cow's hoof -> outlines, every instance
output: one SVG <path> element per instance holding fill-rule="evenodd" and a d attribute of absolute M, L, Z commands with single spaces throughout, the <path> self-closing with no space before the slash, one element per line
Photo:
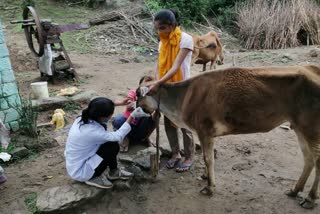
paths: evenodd
<path fill-rule="evenodd" d="M 291 189 L 286 191 L 285 190 L 285 194 L 290 197 L 295 198 L 298 196 L 298 192 L 296 192 Z"/>
<path fill-rule="evenodd" d="M 211 196 L 213 195 L 213 190 L 208 187 L 205 187 L 199 192 L 204 195 Z"/>
<path fill-rule="evenodd" d="M 308 197 L 306 198 L 301 201 L 300 202 L 300 206 L 306 209 L 311 209 L 315 207 L 315 203 L 314 200 L 313 200 Z"/>

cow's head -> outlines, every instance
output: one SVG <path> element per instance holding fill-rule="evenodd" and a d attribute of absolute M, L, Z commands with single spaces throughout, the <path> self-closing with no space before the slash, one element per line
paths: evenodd
<path fill-rule="evenodd" d="M 147 76 L 146 75 L 142 81 L 140 79 L 140 84 L 138 89 L 136 90 L 136 94 L 137 98 L 136 105 L 137 107 L 141 107 L 146 113 L 151 113 L 157 109 L 158 108 L 158 104 L 156 100 L 155 100 L 153 96 L 149 96 L 148 93 L 148 87 L 143 85 L 151 81 L 154 81 L 154 78 Z"/>

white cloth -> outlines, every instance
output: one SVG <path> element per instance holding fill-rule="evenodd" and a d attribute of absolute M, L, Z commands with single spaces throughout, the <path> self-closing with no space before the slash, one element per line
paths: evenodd
<path fill-rule="evenodd" d="M 190 69 L 192 56 L 192 52 L 194 48 L 193 41 L 193 40 L 192 36 L 184 32 L 182 32 L 181 37 L 180 45 L 180 49 L 185 48 L 190 50 L 190 51 L 187 55 L 183 62 L 182 61 L 181 67 L 183 74 L 183 80 L 190 78 Z M 161 41 L 159 44 L 159 50 L 157 51 L 160 51 Z"/>
<path fill-rule="evenodd" d="M 1 152 L 0 155 L 0 159 L 4 161 L 5 162 L 9 161 L 11 159 L 11 155 L 5 152 Z"/>
<path fill-rule="evenodd" d="M 52 51 L 51 46 L 50 44 L 46 44 L 44 47 L 44 54 L 39 59 L 39 68 L 40 72 L 46 74 L 50 76 L 54 75 L 53 74 L 51 67 L 53 59 L 53 55 Z"/>
<path fill-rule="evenodd" d="M 0 117 L 0 142 L 1 146 L 3 149 L 7 149 L 7 148 L 9 144 L 11 139 L 10 137 L 10 133 L 9 131 L 5 126 Z"/>
<path fill-rule="evenodd" d="M 4 173 L 4 171 L 2 167 L 0 165 L 0 175 L 1 177 Z"/>
<path fill-rule="evenodd" d="M 103 159 L 98 155 L 96 153 L 100 146 L 102 144 L 115 141 L 119 142 L 123 140 L 126 135 L 130 132 L 131 126 L 126 122 L 116 131 L 109 131 L 105 130 L 103 126 L 96 122 L 91 119 L 88 124 L 79 123 L 81 118 L 79 116 L 74 122 L 69 132 L 66 145 L 65 150 L 66 165 L 67 171 L 71 178 L 80 181 L 87 181 L 93 176 L 95 168 L 97 168 Z"/>

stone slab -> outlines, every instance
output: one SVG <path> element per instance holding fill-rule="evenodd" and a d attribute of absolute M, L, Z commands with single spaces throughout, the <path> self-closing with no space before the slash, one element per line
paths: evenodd
<path fill-rule="evenodd" d="M 32 105 L 33 107 L 38 109 L 41 111 L 52 110 L 58 108 L 63 108 L 67 103 L 78 102 L 89 102 L 93 97 L 97 96 L 97 93 L 95 91 L 91 90 L 87 91 L 84 91 L 77 94 L 73 96 L 67 97 L 58 96 L 56 97 L 51 97 L 44 99 L 32 100 Z"/>
<path fill-rule="evenodd" d="M 46 213 L 46 212 L 57 213 L 60 211 L 71 209 L 83 203 L 93 199 L 97 197 L 102 193 L 106 191 L 112 191 L 110 190 L 106 190 L 88 186 L 80 183 L 66 185 L 50 188 L 45 190 L 38 195 L 37 200 L 36 206 L 37 206 L 39 212 Z"/>

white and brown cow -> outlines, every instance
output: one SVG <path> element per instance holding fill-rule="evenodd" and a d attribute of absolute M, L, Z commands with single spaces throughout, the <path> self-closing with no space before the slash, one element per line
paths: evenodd
<path fill-rule="evenodd" d="M 202 64 L 203 66 L 203 71 L 206 71 L 206 64 L 211 61 L 210 68 L 211 71 L 213 66 L 215 70 L 216 68 L 216 63 L 220 65 L 224 64 L 224 59 L 223 48 L 220 40 L 216 32 L 212 31 L 204 35 L 198 36 L 200 35 L 189 34 L 193 36 L 194 48 L 192 55 L 192 60 L 191 64 Z"/>
<path fill-rule="evenodd" d="M 292 127 L 297 135 L 304 158 L 304 166 L 303 171 L 294 188 L 286 192 L 288 196 L 295 197 L 303 189 L 312 169 L 315 168 L 315 180 L 307 198 L 300 204 L 305 208 L 311 208 L 315 205 L 320 177 L 320 67 L 309 65 L 304 66 L 247 68 L 232 68 L 205 73 L 181 82 L 162 85 L 154 95 L 140 96 L 138 88 L 138 105 L 142 107 L 149 112 L 157 108 L 160 98 L 160 111 L 177 125 L 192 130 L 197 133 L 202 145 L 204 160 L 206 165 L 208 180 L 207 186 L 201 192 L 208 195 L 212 194 L 215 187 L 214 162 L 213 153 L 214 137 L 232 134 L 243 134 L 269 131 L 286 121 L 290 122 Z"/>

